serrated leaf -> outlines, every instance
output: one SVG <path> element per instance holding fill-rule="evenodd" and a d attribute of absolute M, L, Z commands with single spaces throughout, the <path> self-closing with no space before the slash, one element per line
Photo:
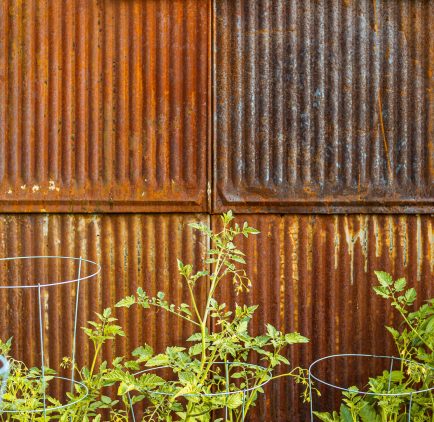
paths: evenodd
<path fill-rule="evenodd" d="M 200 343 L 196 343 L 198 344 L 195 344 L 188 349 L 188 352 L 190 356 L 195 356 L 199 354 L 201 354 L 202 350 L 202 344 Z"/>
<path fill-rule="evenodd" d="M 340 411 L 340 422 L 354 422 L 350 410 L 343 404 L 341 404 Z"/>
<path fill-rule="evenodd" d="M 400 278 L 394 282 L 394 287 L 397 292 L 401 292 L 405 287 L 407 283 L 405 278 Z"/>
<path fill-rule="evenodd" d="M 387 326 L 385 327 L 392 335 L 394 339 L 395 337 L 395 339 L 399 337 L 399 332 L 395 329 L 392 327 Z"/>
<path fill-rule="evenodd" d="M 147 361 L 146 364 L 147 367 L 157 366 L 161 366 L 168 365 L 170 361 L 169 360 L 168 356 L 164 354 L 158 354 Z"/>
<path fill-rule="evenodd" d="M 393 279 L 391 275 L 386 272 L 382 271 L 375 271 L 375 273 L 379 282 L 381 286 L 386 287 L 393 285 Z"/>
<path fill-rule="evenodd" d="M 231 255 L 231 260 L 242 264 L 246 264 L 246 263 L 245 259 L 240 256 L 235 255 Z"/>
<path fill-rule="evenodd" d="M 234 394 L 230 394 L 226 401 L 226 406 L 231 409 L 235 409 L 241 406 L 243 402 L 243 394 L 241 393 L 236 393 Z"/>
<path fill-rule="evenodd" d="M 411 288 L 405 292 L 404 296 L 406 300 L 409 304 L 411 304 L 416 300 L 417 294 L 415 289 L 413 288 Z"/>
<path fill-rule="evenodd" d="M 188 338 L 187 341 L 200 341 L 202 337 L 202 335 L 199 331 L 198 333 L 195 333 Z"/>
<path fill-rule="evenodd" d="M 287 344 L 306 343 L 310 342 L 309 341 L 309 339 L 296 332 L 292 333 L 285 334 L 285 340 Z"/>
<path fill-rule="evenodd" d="M 377 287 L 373 287 L 373 289 L 377 295 L 381 296 L 382 298 L 387 299 L 389 298 L 389 296 L 387 292 L 384 287 L 380 286 L 380 287 L 375 286 Z"/>
<path fill-rule="evenodd" d="M 117 394 L 121 396 L 129 392 L 134 390 L 135 388 L 132 384 L 128 384 L 124 382 L 121 382 L 119 385 L 118 389 Z"/>
<path fill-rule="evenodd" d="M 143 346 L 141 346 L 137 348 L 132 352 L 132 356 L 137 357 L 138 357 L 138 362 L 143 362 L 149 359 L 153 355 L 153 351 L 152 347 L 146 344 Z"/>
<path fill-rule="evenodd" d="M 136 299 L 135 296 L 131 295 L 133 296 L 128 296 L 116 303 L 115 307 L 124 307 L 129 308 L 134 304 L 136 303 Z"/>

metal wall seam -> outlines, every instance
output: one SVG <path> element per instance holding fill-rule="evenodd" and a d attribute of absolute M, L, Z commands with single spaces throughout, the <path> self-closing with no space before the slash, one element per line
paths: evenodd
<path fill-rule="evenodd" d="M 264 213 L 268 212 L 323 213 L 429 213 L 433 211 L 434 185 L 433 124 L 433 81 L 434 39 L 431 34 L 430 19 L 434 12 L 433 2 L 415 2 L 349 1 L 334 3 L 325 1 L 243 0 L 215 0 L 215 60 L 214 64 L 215 130 L 213 210 L 217 212 L 230 207 L 241 212 Z"/>
<path fill-rule="evenodd" d="M 2 2 L 0 14 L 0 203 L 4 212 L 110 212 L 163 211 L 194 212 L 207 210 L 207 172 L 209 53 L 209 4 L 207 0 L 120 2 L 112 0 L 101 2 L 80 0 L 71 2 L 26 0 L 22 2 Z"/>

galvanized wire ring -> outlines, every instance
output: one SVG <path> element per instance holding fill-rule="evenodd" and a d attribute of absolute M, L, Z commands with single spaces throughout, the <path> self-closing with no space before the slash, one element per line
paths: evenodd
<path fill-rule="evenodd" d="M 182 397 L 212 397 L 228 395 L 241 393 L 242 392 L 246 393 L 260 388 L 264 386 L 270 382 L 272 375 L 271 370 L 262 366 L 254 364 L 235 362 L 216 362 L 213 364 L 228 365 L 234 365 L 242 367 L 253 368 L 264 370 L 270 377 L 269 379 L 258 385 L 243 389 L 232 391 L 228 391 L 216 393 L 196 393 L 191 393 L 183 394 Z M 135 376 L 139 375 L 143 373 L 149 372 L 161 369 L 168 369 L 172 367 L 165 365 L 167 366 L 163 366 L 146 369 L 133 374 Z M 177 393 L 167 393 L 149 390 L 143 390 L 151 394 L 160 395 L 173 396 Z"/>
<path fill-rule="evenodd" d="M 33 288 L 37 289 L 40 285 L 41 288 L 46 287 L 57 286 L 67 284 L 75 283 L 89 279 L 96 276 L 100 273 L 101 267 L 98 263 L 81 257 L 60 256 L 52 255 L 45 256 L 24 256 L 8 257 L 0 258 L 0 262 L 5 261 L 25 260 L 48 259 L 59 259 L 79 261 L 79 266 L 83 262 L 96 266 L 95 270 L 92 274 L 80 277 L 80 275 L 74 279 L 54 282 L 45 284 L 41 284 L 36 282 L 32 285 L 0 285 L 0 289 L 22 289 Z"/>
<path fill-rule="evenodd" d="M 429 369 L 430 371 L 434 371 L 434 368 L 424 364 L 406 359 L 390 356 L 363 354 L 335 354 L 316 359 L 309 367 L 309 373 L 308 375 L 309 381 L 310 411 L 311 421 L 314 421 L 313 414 L 313 404 L 312 383 L 312 379 L 320 384 L 345 392 L 361 395 L 387 397 L 399 397 L 408 396 L 410 400 L 409 405 L 408 420 L 409 422 L 413 396 L 419 394 L 429 392 L 434 390 L 434 386 L 430 388 L 414 391 L 399 393 L 382 393 L 366 391 L 354 390 L 336 385 L 326 381 L 314 375 L 313 372 L 314 367 L 319 363 L 324 361 L 342 357 L 365 357 L 377 359 L 390 359 L 389 378 L 389 390 L 391 383 L 391 374 L 393 369 L 393 365 L 395 361 L 414 365 Z"/>
<path fill-rule="evenodd" d="M 216 393 L 189 393 L 181 395 L 180 397 L 205 397 L 228 396 L 242 393 L 243 397 L 241 408 L 242 412 L 242 422 L 245 420 L 245 415 L 246 411 L 245 407 L 246 403 L 246 394 L 252 391 L 254 391 L 264 386 L 270 382 L 272 378 L 272 373 L 270 369 L 259 365 L 239 362 L 215 362 L 216 365 L 237 366 L 244 368 L 255 368 L 263 370 L 269 375 L 269 378 L 261 384 L 246 388 L 233 391 L 227 391 Z M 167 365 L 146 369 L 132 374 L 135 376 L 157 370 L 162 369 L 169 369 L 172 367 Z M 169 396 L 175 396 L 177 393 L 168 393 L 150 390 L 143 390 L 151 395 Z M 136 420 L 130 393 L 127 393 L 132 415 L 133 422 L 137 421 Z M 227 419 L 228 408 L 225 405 L 225 419 Z"/>
<path fill-rule="evenodd" d="M 44 413 L 64 409 L 79 403 L 87 397 L 89 393 L 88 387 L 83 383 L 78 381 L 74 381 L 69 378 L 57 376 L 52 376 L 53 379 L 63 380 L 69 382 L 69 383 L 73 382 L 74 385 L 78 385 L 84 389 L 84 394 L 77 399 L 66 404 L 52 407 L 48 407 L 36 409 L 29 410 L 25 409 L 17 410 L 4 410 L 0 405 L 0 413 L 10 413 L 14 414 L 19 413 Z"/>
<path fill-rule="evenodd" d="M 45 372 L 43 319 L 42 298 L 41 290 L 46 287 L 51 287 L 71 284 L 76 286 L 75 298 L 72 346 L 71 357 L 72 355 L 71 378 L 55 376 L 53 378 L 70 382 L 70 390 L 72 394 L 75 386 L 79 385 L 86 391 L 79 399 L 63 405 L 51 407 L 47 407 L 45 388 L 42 393 L 43 397 L 43 409 L 38 409 L 28 410 L 24 409 L 20 410 L 2 410 L 0 407 L 0 412 L 7 413 L 43 413 L 45 421 L 47 412 L 66 408 L 78 403 L 88 396 L 88 388 L 82 383 L 75 380 L 76 341 L 79 304 L 79 296 L 81 282 L 88 280 L 98 275 L 101 269 L 100 265 L 93 261 L 80 257 L 75 257 L 56 255 L 36 255 L 34 256 L 20 256 L 0 258 L 0 262 L 31 260 L 41 260 L 45 259 L 52 260 L 69 260 L 78 263 L 77 268 L 77 277 L 70 280 L 63 280 L 44 284 L 39 281 L 33 281 L 33 284 L 29 285 L 13 284 L 15 285 L 0 285 L 0 290 L 5 289 L 37 289 L 39 330 L 39 337 L 41 360 L 41 379 L 45 381 Z M 82 263 L 90 264 L 94 266 L 93 272 L 88 275 L 82 275 Z"/>

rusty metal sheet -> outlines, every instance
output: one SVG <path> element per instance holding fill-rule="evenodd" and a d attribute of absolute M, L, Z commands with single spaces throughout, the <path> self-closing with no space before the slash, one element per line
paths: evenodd
<path fill-rule="evenodd" d="M 243 241 L 241 245 L 248 258 L 246 269 L 253 282 L 251 293 L 237 297 L 233 293 L 231 282 L 224 286 L 219 299 L 228 304 L 240 303 L 259 304 L 260 308 L 253 322 L 255 332 L 264 332 L 267 321 L 284 331 L 298 331 L 311 339 L 310 344 L 292 347 L 287 356 L 293 366 L 307 366 L 315 359 L 332 353 L 373 353 L 381 354 L 396 353 L 391 336 L 387 334 L 383 325 L 400 321 L 385 301 L 374 294 L 372 288 L 375 282 L 374 270 L 390 271 L 395 277 L 404 276 L 419 292 L 418 304 L 434 295 L 433 279 L 434 273 L 434 217 L 427 215 L 351 215 L 347 216 L 301 215 L 239 215 L 236 220 L 241 223 L 246 220 L 252 226 L 261 230 L 261 234 Z M 273 383 L 267 391 L 266 402 L 262 400 L 255 412 L 255 420 L 268 421 L 308 421 L 307 406 L 302 404 L 299 389 L 288 379 L 282 379 Z M 218 227 L 220 221 L 217 215 L 212 218 L 213 226 Z"/>
<path fill-rule="evenodd" d="M 434 38 L 432 34 L 434 3 L 421 1 L 383 1 L 269 0 L 214 0 L 215 43 L 213 67 L 214 83 L 214 179 L 213 208 L 216 212 L 230 207 L 241 212 L 319 212 L 323 213 L 364 212 L 388 213 L 392 212 L 419 213 L 432 212 L 434 199 L 433 87 Z"/>
<path fill-rule="evenodd" d="M 142 211 L 205 211 L 207 206 L 207 133 L 209 54 L 209 5 L 207 0 L 148 0 L 144 1 L 86 0 L 61 1 L 18 0 L 0 3 L 0 203 L 3 211 L 35 212 Z"/>
<path fill-rule="evenodd" d="M 188 294 L 183 287 L 178 274 L 176 258 L 180 257 L 185 261 L 200 266 L 205 241 L 186 225 L 193 221 L 200 221 L 208 224 L 208 217 L 194 214 L 148 215 L 43 215 L 39 214 L 25 215 L 0 215 L 0 257 L 24 255 L 48 255 L 81 256 L 101 264 L 102 270 L 96 279 L 81 282 L 80 291 L 80 305 L 78 317 L 78 327 L 84 326 L 86 321 L 95 318 L 94 312 L 100 312 L 106 307 L 113 306 L 120 298 L 133 293 L 139 285 L 153 294 L 161 290 L 166 292 L 168 300 L 178 303 L 185 302 Z M 149 311 L 145 312 L 132 308 L 128 311 L 119 308 L 115 312 L 127 334 L 126 338 L 105 347 L 105 358 L 111 362 L 115 355 L 126 356 L 139 345 L 146 341 L 160 351 L 170 345 L 179 344 L 192 333 L 190 325 L 163 312 Z M 37 292 L 0 290 L 0 338 L 4 340 L 13 335 L 13 355 L 31 365 L 40 365 L 38 316 L 37 309 Z M 71 356 L 71 347 L 75 290 L 69 284 L 61 287 L 43 289 L 43 297 L 45 326 L 46 364 L 61 371 L 59 365 L 63 356 Z M 0 283 L 17 284 L 17 279 L 42 283 L 75 278 L 77 273 L 70 261 L 50 261 L 43 265 L 19 266 L 12 272 L 5 272 L 0 264 Z M 77 339 L 77 351 L 79 362 L 88 362 L 94 350 L 80 330 Z M 204 290 L 199 290 L 199 296 L 204 296 Z M 88 274 L 84 268 L 82 274 Z"/>

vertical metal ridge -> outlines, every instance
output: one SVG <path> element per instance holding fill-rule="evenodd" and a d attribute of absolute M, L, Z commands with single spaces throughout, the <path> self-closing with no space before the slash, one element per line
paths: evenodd
<path fill-rule="evenodd" d="M 299 149 L 297 141 L 300 135 L 299 126 L 297 123 L 300 111 L 298 97 L 298 78 L 299 70 L 298 47 L 298 43 L 299 37 L 297 36 L 296 29 L 298 25 L 299 13 L 298 8 L 295 2 L 288 3 L 288 18 L 289 32 L 287 44 L 289 48 L 289 54 L 288 52 L 289 61 L 287 69 L 289 82 L 288 87 L 288 97 L 283 104 L 289 111 L 288 135 L 287 140 L 289 143 L 287 164 L 288 177 L 287 175 L 288 183 L 291 189 L 295 189 L 299 176 L 297 160 L 298 162 Z"/>
<path fill-rule="evenodd" d="M 368 147 L 370 140 L 370 133 L 364 128 L 369 127 L 369 88 L 369 51 L 370 47 L 368 34 L 369 30 L 369 23 L 365 22 L 369 19 L 369 14 L 366 12 L 368 1 L 364 1 L 359 4 L 362 11 L 360 16 L 356 14 L 356 30 L 361 36 L 355 39 L 355 46 L 356 50 L 355 65 L 355 69 L 363 69 L 355 75 L 357 84 L 355 92 L 353 90 L 353 95 L 359 107 L 355 117 L 355 150 L 354 154 L 355 184 L 359 192 L 363 186 L 367 185 L 369 179 L 368 158 Z"/>
<path fill-rule="evenodd" d="M 258 102 L 259 120 L 258 134 L 259 146 L 258 153 L 259 151 L 258 181 L 267 189 L 270 184 L 270 174 L 272 170 L 271 151 L 271 142 L 270 138 L 271 122 L 271 96 L 270 85 L 272 84 L 273 78 L 271 73 L 270 40 L 268 33 L 271 21 L 270 12 L 271 6 L 269 2 L 261 1 L 257 10 L 258 16 L 256 21 L 258 26 L 258 59 L 261 70 L 258 80 L 258 86 L 260 94 Z"/>
<path fill-rule="evenodd" d="M 319 72 L 314 72 L 316 90 L 314 91 L 313 106 L 317 111 L 315 122 L 317 136 L 316 141 L 315 156 L 324 157 L 326 153 L 326 132 L 325 109 L 324 105 L 326 81 L 325 56 L 325 49 L 320 49 L 314 56 L 314 62 L 318 64 Z M 325 12 L 326 10 L 324 3 L 322 2 L 316 5 L 315 14 L 315 25 L 318 29 L 316 32 L 316 42 L 320 45 L 325 44 L 326 16 Z M 325 173 L 326 169 L 325 164 L 326 158 L 313 161 L 314 171 L 314 177 L 318 182 L 320 191 L 324 188 L 325 182 Z"/>
<path fill-rule="evenodd" d="M 0 26 L 0 139 L 4 139 L 5 141 L 0 143 L 0 184 L 3 181 L 7 174 L 6 160 L 2 159 L 6 154 L 7 146 L 6 140 L 8 137 L 8 105 L 7 107 L 8 92 L 9 88 L 7 83 L 9 71 L 8 67 L 9 67 L 8 41 L 9 37 L 8 31 L 9 25 L 8 16 L 9 18 L 8 9 L 8 2 L 1 2 L 0 7 L 0 22 L 5 23 Z"/>
<path fill-rule="evenodd" d="M 282 97 L 284 82 L 284 75 L 285 73 L 283 60 L 284 54 L 284 39 L 286 28 L 286 5 L 281 3 L 272 4 L 273 7 L 272 18 L 277 29 L 277 35 L 274 39 L 273 52 L 273 60 L 276 64 L 273 68 L 273 79 L 274 83 L 273 87 L 279 94 L 271 97 L 272 107 L 276 112 L 273 117 L 273 129 L 272 136 L 275 141 L 272 157 L 274 165 L 271 167 L 273 182 L 278 185 L 282 184 L 285 175 L 284 162 L 285 143 L 284 112 L 284 98 Z"/>
<path fill-rule="evenodd" d="M 144 60 L 145 71 L 144 90 L 147 94 L 145 97 L 145 104 L 144 111 L 149 118 L 146 122 L 145 143 L 146 146 L 144 154 L 144 177 L 148 184 L 152 186 L 156 184 L 156 175 L 154 169 L 156 166 L 156 132 L 155 130 L 157 118 L 155 104 L 156 106 L 156 58 L 151 53 L 155 48 L 156 20 L 156 12 L 155 8 L 156 4 L 153 2 L 147 2 L 145 6 L 145 16 L 147 17 L 145 21 L 145 39 L 144 46 L 145 62 Z M 145 165 L 149 162 L 149 166 Z"/>
<path fill-rule="evenodd" d="M 102 9 L 98 7 L 97 1 L 92 1 L 89 6 L 89 38 L 91 41 L 89 47 L 89 69 L 88 73 L 89 81 L 89 95 L 88 99 L 89 119 L 89 139 L 93 140 L 89 144 L 86 158 L 88 173 L 89 183 L 96 186 L 101 179 L 100 172 L 102 144 L 102 114 L 103 108 L 102 103 L 103 99 L 102 94 L 103 90 L 101 83 L 103 75 L 102 62 Z M 141 92 L 138 86 L 137 92 Z M 94 108 L 91 104 L 95 104 Z"/>
<path fill-rule="evenodd" d="M 246 126 L 243 130 L 246 136 L 250 139 L 255 139 L 255 129 L 257 125 L 257 97 L 256 93 L 258 80 L 257 81 L 256 63 L 258 52 L 258 38 L 255 31 L 258 13 L 256 9 L 258 6 L 259 2 L 248 2 L 243 4 L 247 29 L 247 33 L 245 39 L 245 51 L 249 52 L 246 59 L 246 71 L 250 76 L 245 83 L 248 99 L 245 108 Z M 256 147 L 255 142 L 244 142 L 244 147 L 246 160 L 245 167 L 246 181 L 251 185 L 255 185 L 257 181 L 256 160 L 256 156 L 255 151 Z M 228 68 L 222 68 L 222 73 L 226 72 Z M 226 120 L 227 114 L 221 120 Z M 217 26 L 217 34 L 219 32 Z M 221 17 L 218 22 L 221 22 Z M 224 60 L 222 64 L 224 67 Z M 225 47 L 224 51 L 227 51 Z"/>
<path fill-rule="evenodd" d="M 234 97 L 233 104 L 233 123 L 231 129 L 231 138 L 234 144 L 232 166 L 232 183 L 234 187 L 239 185 L 243 177 L 244 170 L 243 165 L 244 163 L 242 151 L 242 136 L 243 130 L 242 125 L 244 113 L 244 105 L 242 100 L 243 94 L 243 85 L 242 80 L 243 70 L 243 43 L 244 39 L 242 31 L 240 30 L 244 17 L 241 1 L 235 0 L 235 13 L 231 16 L 235 30 L 232 36 L 232 49 L 234 56 L 231 66 L 233 70 L 233 77 L 231 81 L 232 91 Z"/>
<path fill-rule="evenodd" d="M 180 136 L 183 132 L 181 110 L 177 105 L 181 102 L 183 85 L 182 80 L 182 65 L 183 55 L 170 56 L 171 63 L 170 68 L 175 70 L 175 75 L 180 76 L 180 78 L 169 77 L 168 83 L 170 95 L 169 100 L 169 121 L 173 123 L 169 131 L 169 161 L 170 159 L 169 176 L 175 183 L 180 183 L 180 172 L 179 163 L 183 163 L 183 155 L 180 149 Z M 182 41 L 177 38 L 183 36 L 182 25 L 183 19 L 182 10 L 175 1 L 170 4 L 170 15 L 174 17 L 173 21 L 170 25 L 169 38 L 168 45 L 182 45 Z"/>
<path fill-rule="evenodd" d="M 300 22 L 300 30 L 299 35 L 301 39 L 301 50 L 299 51 L 300 59 L 300 70 L 301 70 L 299 82 L 301 90 L 300 94 L 301 112 L 299 117 L 301 138 L 300 141 L 300 152 L 303 158 L 300 162 L 301 176 L 301 182 L 309 188 L 312 180 L 311 168 L 313 155 L 312 146 L 313 139 L 311 114 L 312 115 L 311 103 L 312 97 L 312 76 L 311 65 L 312 55 L 311 46 L 312 38 L 311 34 L 312 30 L 312 2 L 306 2 L 301 11 Z"/>
<path fill-rule="evenodd" d="M 127 97 L 128 87 L 126 83 L 129 74 L 128 61 L 128 26 L 129 22 L 128 17 L 128 3 L 124 2 L 113 3 L 115 17 L 114 28 L 114 38 L 115 58 L 113 64 L 114 89 L 116 96 L 113 104 L 116 121 L 115 125 L 114 152 L 114 166 L 114 184 L 123 184 L 126 178 L 125 169 L 126 153 L 127 149 L 125 145 L 128 128 L 128 122 L 126 118 L 128 112 Z"/>
<path fill-rule="evenodd" d="M 76 89 L 75 94 L 75 107 L 76 111 L 75 116 L 76 129 L 74 147 L 75 151 L 73 163 L 74 161 L 74 178 L 79 188 L 82 187 L 86 178 L 86 146 L 88 139 L 89 119 L 87 106 L 89 99 L 87 70 L 89 65 L 89 44 L 93 41 L 89 39 L 88 28 L 88 12 L 85 1 L 78 1 L 76 4 L 76 27 L 75 36 L 76 54 L 75 85 Z"/>
<path fill-rule="evenodd" d="M 60 64 L 61 60 L 60 55 L 62 38 L 61 33 L 62 29 L 61 24 L 61 14 L 62 6 L 57 2 L 49 2 L 48 7 L 48 52 L 49 71 L 47 85 L 48 83 L 48 112 L 46 117 L 48 121 L 48 139 L 47 143 L 48 149 L 48 168 L 47 168 L 49 180 L 57 180 L 59 177 L 59 145 L 58 138 L 61 131 L 61 121 L 60 117 L 61 109 L 61 94 L 62 68 Z M 85 28 L 85 25 L 80 26 Z"/>
<path fill-rule="evenodd" d="M 113 90 L 114 82 L 114 60 L 115 44 L 114 23 L 114 8 L 104 7 L 104 33 L 103 52 L 104 86 L 103 103 L 104 107 L 103 112 L 104 119 L 103 132 L 103 183 L 109 184 L 113 178 L 115 155 L 113 150 L 115 130 L 114 122 L 115 118 L 113 108 L 113 100 L 114 94 Z"/>
<path fill-rule="evenodd" d="M 352 7 L 342 7 L 342 30 L 341 35 L 342 49 L 341 53 L 342 67 L 342 94 L 341 123 L 343 131 L 343 137 L 341 138 L 342 154 L 342 162 L 343 166 L 342 181 L 343 186 L 348 189 L 352 189 L 353 167 L 353 139 L 354 135 L 353 130 L 354 123 L 353 104 L 353 87 L 354 47 L 354 28 L 353 13 L 354 11 Z"/>
<path fill-rule="evenodd" d="M 34 86 L 31 85 L 34 80 L 35 46 L 35 4 L 33 3 L 27 8 L 23 8 L 23 63 L 23 122 L 22 164 L 23 170 L 22 175 L 24 183 L 28 183 L 34 176 L 34 163 L 31 161 L 34 154 L 34 105 L 35 99 L 34 94 Z M 0 126 L 4 123 L 0 121 Z M 0 138 L 4 140 L 5 136 Z"/>
<path fill-rule="evenodd" d="M 168 104 L 168 91 L 165 89 L 168 82 L 168 71 L 170 60 L 167 47 L 169 43 L 167 38 L 168 18 L 166 10 L 168 6 L 167 2 L 157 2 L 156 7 L 158 15 L 156 22 L 157 31 L 156 36 L 156 41 L 161 47 L 159 53 L 156 57 L 156 87 L 158 95 L 156 102 L 156 117 L 157 133 L 156 156 L 156 178 L 157 186 L 161 186 L 163 179 L 166 177 L 167 169 L 163 160 L 167 153 L 167 143 L 168 139 L 165 135 L 167 126 L 167 122 Z"/>
<path fill-rule="evenodd" d="M 331 3 L 324 1 L 291 2 L 263 0 L 259 2 L 216 0 L 216 43 L 215 80 L 217 132 L 215 157 L 215 212 L 231 207 L 240 211 L 261 212 L 386 212 L 386 207 L 393 207 L 393 212 L 430 213 L 433 195 L 431 124 L 432 116 L 431 98 L 432 76 L 430 70 L 432 43 L 428 22 L 433 10 L 432 3 L 393 3 L 373 1 Z"/>

